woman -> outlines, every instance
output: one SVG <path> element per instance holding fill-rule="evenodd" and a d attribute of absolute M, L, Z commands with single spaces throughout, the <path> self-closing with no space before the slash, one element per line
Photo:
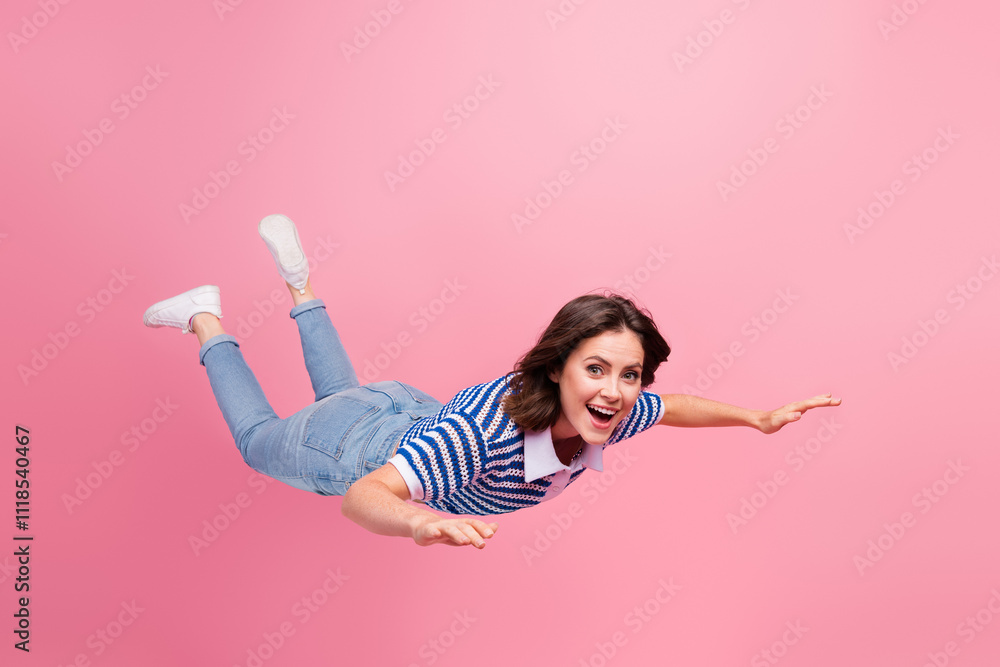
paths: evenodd
<path fill-rule="evenodd" d="M 418 545 L 444 544 L 482 548 L 499 526 L 473 517 L 446 518 L 406 501 L 412 500 L 448 514 L 487 515 L 513 511 L 554 498 L 588 468 L 602 470 L 602 450 L 657 424 L 686 427 L 747 425 L 772 434 L 810 408 L 840 405 L 829 393 L 769 411 L 749 410 L 688 395 L 660 395 L 645 391 L 671 350 L 648 315 L 623 296 L 583 295 L 564 305 L 535 345 L 505 376 L 463 390 L 444 406 L 422 391 L 397 381 L 380 381 L 361 386 L 322 301 L 316 298 L 309 283 L 308 263 L 291 219 L 273 214 L 261 220 L 258 229 L 293 297 L 291 315 L 299 329 L 305 362 L 315 394 L 314 403 L 284 420 L 277 417 L 244 359 L 235 338 L 223 331 L 219 287 L 201 286 L 151 306 L 143 315 L 146 327 L 170 326 L 198 335 L 200 364 L 206 367 L 213 393 L 245 462 L 254 469 L 294 487 L 324 495 L 343 495 L 342 513 L 374 534 L 411 537 Z"/>

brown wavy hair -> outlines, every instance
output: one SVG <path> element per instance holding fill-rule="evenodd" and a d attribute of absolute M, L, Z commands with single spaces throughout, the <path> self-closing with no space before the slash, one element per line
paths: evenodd
<path fill-rule="evenodd" d="M 607 295 L 589 294 L 575 298 L 562 307 L 542 334 L 537 343 L 516 362 L 514 370 L 506 374 L 507 384 L 512 392 L 504 399 L 503 408 L 515 423 L 524 429 L 539 431 L 555 425 L 560 413 L 559 386 L 548 377 L 551 372 L 561 370 L 570 354 L 585 340 L 609 332 L 633 331 L 640 340 L 644 353 L 640 382 L 642 390 L 654 383 L 656 370 L 668 357 L 670 349 L 647 310 L 638 308 L 629 298 L 611 293 Z"/>

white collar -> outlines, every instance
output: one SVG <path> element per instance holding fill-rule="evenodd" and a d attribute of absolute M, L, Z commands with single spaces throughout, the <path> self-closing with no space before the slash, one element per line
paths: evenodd
<path fill-rule="evenodd" d="M 542 477 L 564 470 L 574 471 L 582 467 L 591 468 L 598 471 L 603 471 L 603 445 L 599 445 L 583 442 L 582 451 L 579 457 L 567 466 L 560 461 L 555 451 L 551 436 L 551 427 L 541 431 L 524 430 L 524 459 L 525 481 L 530 482 Z"/>

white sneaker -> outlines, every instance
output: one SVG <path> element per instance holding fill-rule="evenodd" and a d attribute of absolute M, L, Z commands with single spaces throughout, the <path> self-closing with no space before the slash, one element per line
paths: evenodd
<path fill-rule="evenodd" d="M 215 285 L 205 285 L 193 289 L 171 298 L 157 303 L 147 309 L 144 314 L 143 321 L 145 326 L 156 328 L 165 326 L 180 328 L 183 333 L 193 333 L 191 326 L 191 319 L 198 313 L 207 312 L 213 314 L 218 318 L 222 319 L 220 289 Z"/>
<path fill-rule="evenodd" d="M 281 277 L 304 295 L 309 273 L 308 260 L 302 249 L 295 224 L 286 216 L 279 214 L 274 214 L 263 218 L 259 224 L 259 233 L 272 255 Z"/>

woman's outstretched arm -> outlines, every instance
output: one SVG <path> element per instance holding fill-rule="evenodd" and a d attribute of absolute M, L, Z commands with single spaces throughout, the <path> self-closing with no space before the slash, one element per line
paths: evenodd
<path fill-rule="evenodd" d="M 409 492 L 402 477 L 392 464 L 387 463 L 379 469 L 361 478 L 349 488 L 343 499 L 342 508 L 343 515 L 373 533 L 390 536 L 410 537 L 420 546 L 442 543 L 454 546 L 472 545 L 481 549 L 485 547 L 485 538 L 491 538 L 498 528 L 496 523 L 489 524 L 474 518 L 447 519 L 406 502 L 409 498 Z"/>
<path fill-rule="evenodd" d="M 766 434 L 774 433 L 787 423 L 799 420 L 805 411 L 818 407 L 832 407 L 840 405 L 841 399 L 828 394 L 801 401 L 791 403 L 774 410 L 751 410 L 687 394 L 668 394 L 660 396 L 664 403 L 664 413 L 658 424 L 663 425 L 683 427 L 736 426 L 751 426 Z"/>

